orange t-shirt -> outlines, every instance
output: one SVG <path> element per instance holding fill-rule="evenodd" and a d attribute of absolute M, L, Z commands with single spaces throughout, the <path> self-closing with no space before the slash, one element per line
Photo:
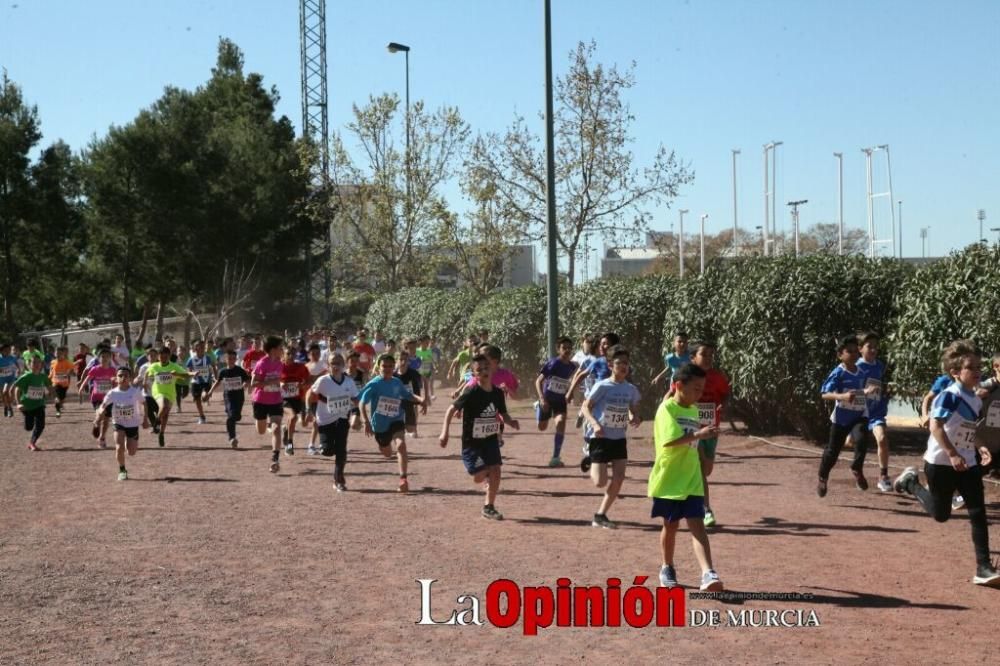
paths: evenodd
<path fill-rule="evenodd" d="M 58 359 L 51 362 L 50 379 L 53 385 L 63 386 L 68 388 L 70 383 L 69 377 L 71 373 L 75 372 L 75 364 L 71 361 L 67 359 L 60 360 Z"/>

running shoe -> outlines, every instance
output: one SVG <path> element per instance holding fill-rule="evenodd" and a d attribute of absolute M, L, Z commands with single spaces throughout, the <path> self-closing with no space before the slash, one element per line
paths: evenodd
<path fill-rule="evenodd" d="M 346 484 L 343 482 L 337 482 L 334 484 L 337 492 L 345 492 L 347 489 Z"/>
<path fill-rule="evenodd" d="M 1000 573 L 991 565 L 981 565 L 977 567 L 976 573 L 972 580 L 973 584 L 994 587 L 1000 587 Z"/>
<path fill-rule="evenodd" d="M 238 448 L 238 443 L 239 445 L 238 439 L 234 437 L 229 440 L 229 442 L 230 446 L 234 449 Z"/>
<path fill-rule="evenodd" d="M 678 583 L 674 566 L 663 564 L 659 572 L 660 587 L 671 588 L 678 586 Z"/>
<path fill-rule="evenodd" d="M 94 439 L 98 439 L 100 436 L 101 429 L 99 424 L 94 424 L 91 431 Z"/>
<path fill-rule="evenodd" d="M 482 512 L 482 516 L 487 519 L 494 520 L 503 520 L 503 514 L 496 510 L 492 504 L 488 504 L 483 507 Z"/>
<path fill-rule="evenodd" d="M 952 499 L 951 505 L 953 511 L 957 511 L 961 509 L 965 506 L 965 501 L 963 497 L 959 494 L 955 494 Z"/>
<path fill-rule="evenodd" d="M 898 493 L 905 493 L 909 491 L 907 489 L 912 480 L 914 482 L 918 480 L 918 475 L 917 468 L 912 466 L 904 469 L 904 471 L 893 481 L 893 489 Z"/>
<path fill-rule="evenodd" d="M 101 449 L 105 449 L 109 447 L 108 446 L 106 439 L 103 438 L 99 440 L 99 445 Z"/>
<path fill-rule="evenodd" d="M 584 456 L 589 456 L 590 451 L 590 447 L 589 443 L 585 441 L 581 448 L 582 448 L 582 452 Z"/>
<path fill-rule="evenodd" d="M 164 434 L 161 430 L 158 434 L 158 443 L 159 447 L 164 447 L 165 445 L 165 436 Z"/>
<path fill-rule="evenodd" d="M 313 456 L 318 454 L 318 450 L 317 449 L 313 444 L 309 444 L 307 448 L 307 455 Z"/>
<path fill-rule="evenodd" d="M 825 479 L 819 478 L 817 484 L 816 490 L 818 497 L 822 498 L 826 496 L 828 488 L 828 481 Z"/>
<path fill-rule="evenodd" d="M 287 441 L 284 448 L 284 451 L 287 456 L 291 456 L 294 455 L 294 445 L 291 441 Z"/>
<path fill-rule="evenodd" d="M 207 424 L 207 419 L 204 417 L 199 417 L 197 422 L 200 426 L 201 425 Z"/>
<path fill-rule="evenodd" d="M 122 470 L 118 472 L 117 480 L 120 481 L 124 481 L 128 479 L 128 475 L 126 470 Z"/>
<path fill-rule="evenodd" d="M 881 477 L 877 483 L 877 487 L 880 492 L 885 493 L 890 493 L 893 489 L 893 484 L 891 480 L 888 476 L 883 476 L 885 477 Z"/>
<path fill-rule="evenodd" d="M 409 489 L 408 480 L 405 478 L 401 478 L 397 491 L 401 493 L 408 493 Z"/>
<path fill-rule="evenodd" d="M 37 444 L 33 442 L 29 442 L 27 446 L 27 448 L 31 451 L 39 451 L 40 449 L 37 445 Z"/>
<path fill-rule="evenodd" d="M 62 414 L 62 410 L 60 408 L 56 408 L 55 411 L 56 418 L 61 418 Z"/>
<path fill-rule="evenodd" d="M 605 514 L 595 513 L 592 522 L 592 527 L 599 527 L 607 529 L 617 529 L 617 524 L 609 519 Z"/>
<path fill-rule="evenodd" d="M 271 462 L 269 469 L 270 473 L 276 473 L 280 470 L 280 466 L 279 462 L 276 460 Z"/>
<path fill-rule="evenodd" d="M 705 511 L 704 524 L 705 527 L 712 527 L 716 526 L 717 522 L 713 512 L 709 509 L 707 507 Z"/>
<path fill-rule="evenodd" d="M 590 456 L 586 456 L 581 459 L 580 468 L 583 473 L 588 473 L 591 467 L 592 463 Z"/>
<path fill-rule="evenodd" d="M 701 591 L 719 592 L 723 590 L 724 588 L 723 584 L 718 575 L 714 570 L 711 569 L 703 573 L 700 588 Z"/>
<path fill-rule="evenodd" d="M 559 457 L 552 457 L 548 464 L 548 467 L 555 468 L 564 467 L 564 464 Z"/>
<path fill-rule="evenodd" d="M 533 402 L 532 408 L 537 421 L 541 421 L 541 410 L 540 401 L 537 400 Z"/>
<path fill-rule="evenodd" d="M 151 429 L 153 434 L 157 434 L 157 436 L 160 432 L 159 424 L 158 423 L 154 423 Z"/>
<path fill-rule="evenodd" d="M 856 487 L 860 490 L 864 491 L 868 490 L 869 486 L 868 482 L 863 473 L 863 470 L 852 470 L 852 473 L 855 479 Z"/>
<path fill-rule="evenodd" d="M 582 427 L 584 421 L 584 417 L 582 413 L 577 416 L 576 423 L 576 428 L 579 429 Z"/>

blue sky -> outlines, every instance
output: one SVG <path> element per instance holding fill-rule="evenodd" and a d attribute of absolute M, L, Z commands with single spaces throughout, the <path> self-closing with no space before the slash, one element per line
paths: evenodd
<path fill-rule="evenodd" d="M 627 99 L 635 116 L 635 153 L 642 164 L 662 141 L 693 167 L 697 178 L 670 210 L 658 209 L 653 228 L 669 229 L 679 207 L 691 209 L 687 221 L 693 231 L 700 213 L 709 213 L 709 232 L 732 226 L 731 148 L 742 149 L 737 166 L 739 220 L 744 228 L 763 223 L 762 145 L 773 139 L 784 141 L 778 152 L 777 200 L 809 199 L 801 211 L 802 226 L 837 219 L 836 151 L 844 153 L 845 224 L 866 228 L 864 145 L 890 144 L 894 198 L 903 200 L 903 249 L 906 256 L 920 255 L 919 227 L 929 226 L 930 254 L 942 254 L 977 239 L 976 209 L 987 210 L 986 227 L 1000 226 L 1000 134 L 998 130 L 1000 2 L 964 0 L 946 3 L 921 0 L 759 1 L 553 0 L 554 66 L 564 72 L 568 53 L 579 40 L 597 40 L 599 60 L 624 66 L 635 59 L 637 84 Z M 4 0 L 0 8 L 0 64 L 39 109 L 45 144 L 60 137 L 77 149 L 112 125 L 126 123 L 158 97 L 166 84 L 192 88 L 209 78 L 219 35 L 231 38 L 244 50 L 248 70 L 260 72 L 282 95 L 279 111 L 301 125 L 297 0 L 165 0 Z M 389 40 L 411 45 L 411 95 L 432 105 L 457 105 L 475 131 L 501 131 L 518 111 L 534 121 L 544 102 L 542 0 L 392 0 L 357 2 L 327 2 L 331 128 L 345 124 L 352 104 L 384 91 L 403 92 L 404 59 L 385 50 Z M 787 207 L 779 204 L 778 227 L 790 228 Z M 885 189 L 884 172 L 876 170 L 876 189 Z M 889 220 L 885 202 L 879 219 Z"/>

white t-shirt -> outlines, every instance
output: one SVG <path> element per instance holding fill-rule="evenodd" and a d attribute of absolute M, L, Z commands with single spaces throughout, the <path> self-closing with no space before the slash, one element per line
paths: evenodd
<path fill-rule="evenodd" d="M 112 408 L 111 415 L 113 424 L 127 428 L 140 427 L 143 421 L 143 414 L 142 410 L 144 402 L 141 390 L 137 387 L 133 387 L 123 390 L 116 387 L 106 394 L 100 409 L 106 408 L 110 404 Z"/>
<path fill-rule="evenodd" d="M 358 399 L 358 389 L 354 382 L 347 374 L 343 374 L 341 384 L 337 383 L 330 374 L 318 378 L 311 387 L 311 391 L 326 398 L 327 402 L 318 401 L 316 417 L 318 426 L 324 426 L 341 419 L 347 419 L 351 408 L 353 406 L 352 399 Z"/>
<path fill-rule="evenodd" d="M 372 346 L 376 354 L 381 354 L 385 352 L 386 346 L 385 341 L 373 341 Z"/>
<path fill-rule="evenodd" d="M 127 347 L 123 345 L 110 347 L 113 354 L 112 364 L 116 367 L 127 367 L 129 362 L 129 351 Z"/>
<path fill-rule="evenodd" d="M 943 426 L 948 438 L 969 467 L 976 466 L 976 423 L 982 408 L 982 400 L 973 393 L 964 390 L 958 382 L 954 382 L 935 398 L 931 408 L 930 418 L 945 422 Z M 934 435 L 930 434 L 924 460 L 935 465 L 951 465 L 947 452 L 939 445 Z"/>
<path fill-rule="evenodd" d="M 318 377 L 325 374 L 328 374 L 329 370 L 328 362 L 322 359 L 316 362 L 308 361 L 306 365 L 311 377 Z"/>
<path fill-rule="evenodd" d="M 136 377 L 142 378 L 146 377 L 147 373 L 150 363 L 148 362 L 142 365 L 136 372 Z M 145 397 L 149 397 L 150 395 L 146 388 L 146 383 L 142 381 L 142 395 Z"/>

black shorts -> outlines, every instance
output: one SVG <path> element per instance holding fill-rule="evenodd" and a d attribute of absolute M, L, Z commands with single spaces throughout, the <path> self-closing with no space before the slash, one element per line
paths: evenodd
<path fill-rule="evenodd" d="M 462 455 L 462 459 L 466 470 L 470 475 L 474 475 L 489 466 L 498 465 L 502 465 L 502 461 L 499 444 L 496 440 L 492 442 L 477 446 L 466 448 L 463 443 Z"/>
<path fill-rule="evenodd" d="M 627 451 L 627 439 L 592 438 L 588 441 L 589 445 L 589 456 L 593 463 L 606 463 L 622 459 L 627 460 L 628 456 Z"/>
<path fill-rule="evenodd" d="M 283 408 L 292 410 L 295 415 L 301 415 L 304 411 L 304 401 L 300 398 L 284 398 L 282 404 Z"/>
<path fill-rule="evenodd" d="M 68 391 L 68 387 L 59 385 L 55 385 L 54 388 L 56 397 L 60 402 L 65 400 Z"/>
<path fill-rule="evenodd" d="M 183 384 L 177 384 L 176 389 L 176 395 L 177 401 L 179 401 L 190 393 L 190 386 Z"/>
<path fill-rule="evenodd" d="M 245 397 L 243 391 L 233 391 L 229 392 L 225 392 L 223 399 L 225 411 L 228 417 L 231 417 L 238 421 L 241 420 L 243 405 L 244 407 Z"/>
<path fill-rule="evenodd" d="M 548 411 L 539 406 L 536 416 L 538 421 L 546 421 L 556 415 L 560 414 L 565 415 L 567 412 L 567 404 L 564 400 L 560 401 L 552 400 L 547 400 L 549 408 Z"/>
<path fill-rule="evenodd" d="M 404 401 L 402 405 L 404 414 L 404 422 L 406 426 L 416 426 L 417 422 L 416 404 L 409 401 Z"/>
<path fill-rule="evenodd" d="M 405 425 L 404 421 L 393 421 L 390 425 L 387 431 L 381 433 L 377 432 L 374 433 L 375 440 L 380 448 L 390 447 L 393 438 L 397 435 L 402 435 L 405 430 Z"/>
<path fill-rule="evenodd" d="M 321 454 L 327 457 L 335 455 L 342 456 L 346 453 L 346 446 L 349 428 L 349 424 L 347 419 L 340 419 L 328 424 L 318 426 L 319 439 L 321 447 Z"/>
<path fill-rule="evenodd" d="M 139 437 L 139 427 L 126 427 L 121 425 L 115 424 L 113 429 L 117 432 L 124 432 L 127 439 L 133 439 L 137 440 Z"/>
<path fill-rule="evenodd" d="M 191 394 L 193 399 L 199 399 L 202 397 L 203 393 L 207 393 L 210 388 L 210 384 L 191 383 Z"/>
<path fill-rule="evenodd" d="M 253 402 L 252 405 L 253 415 L 254 419 L 259 421 L 266 420 L 270 417 L 279 417 L 283 416 L 283 408 L 282 404 L 266 404 L 257 402 Z"/>

